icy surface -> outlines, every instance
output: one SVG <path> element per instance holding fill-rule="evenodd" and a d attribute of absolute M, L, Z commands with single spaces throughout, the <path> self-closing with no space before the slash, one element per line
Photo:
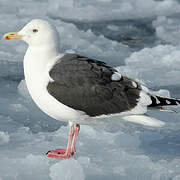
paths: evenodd
<path fill-rule="evenodd" d="M 169 15 L 180 12 L 180 6 L 178 2 L 174 0 L 165 0 L 163 1 L 149 0 L 145 3 L 144 4 L 144 0 L 135 0 L 137 1 L 131 0 L 118 0 L 120 1 L 114 0 L 88 0 L 85 2 L 81 0 L 66 0 L 65 4 L 63 0 L 55 0 L 53 4 L 50 0 L 49 1 L 49 10 L 48 12 L 51 16 L 56 18 L 59 17 L 66 19 L 83 21 L 87 20 L 89 21 L 112 20 L 141 18 L 158 16 L 163 15 Z"/>
<path fill-rule="evenodd" d="M 172 0 L 148 0 L 145 4 L 143 0 L 76 0 L 56 0 L 52 1 L 42 0 L 13 0 L 0 0 L 0 110 L 0 180 L 53 180 L 57 179 L 66 180 L 97 180 L 120 180 L 180 180 L 180 106 L 171 108 L 178 113 L 162 112 L 157 110 L 148 112 L 149 115 L 160 120 L 166 124 L 162 127 L 149 127 L 125 121 L 117 117 L 111 117 L 92 126 L 82 125 L 77 143 L 77 153 L 70 160 L 62 160 L 48 159 L 45 154 L 50 149 L 66 147 L 68 128 L 67 124 L 52 119 L 39 110 L 30 97 L 25 84 L 23 72 L 23 56 L 27 46 L 18 40 L 6 41 L 1 38 L 6 31 L 17 31 L 32 18 L 44 18 L 55 24 L 61 36 L 60 44 L 62 52 L 74 52 L 94 58 L 100 59 L 117 68 L 121 75 L 127 75 L 137 80 L 151 88 L 151 93 L 166 96 L 180 97 L 180 14 L 180 1 Z"/>
<path fill-rule="evenodd" d="M 180 85 L 179 76 L 180 78 L 180 46 L 166 45 L 159 45 L 152 48 L 145 48 L 140 51 L 132 53 L 129 57 L 125 59 L 125 66 L 121 66 L 117 68 L 122 74 L 136 78 L 142 80 L 146 83 L 151 86 L 161 86 Z M 155 79 L 154 81 L 154 77 L 156 77 Z"/>
<path fill-rule="evenodd" d="M 73 180 L 71 179 L 78 180 L 83 180 L 85 179 L 85 175 L 84 174 L 83 169 L 79 162 L 73 159 L 69 159 L 71 160 L 62 160 L 62 161 L 55 164 L 50 167 L 50 176 L 52 180 L 55 180 L 59 178 L 61 179 L 68 180 Z M 67 173 L 64 173 L 65 172 Z"/>
<path fill-rule="evenodd" d="M 175 45 L 179 45 L 180 41 L 179 42 L 180 34 L 180 23 L 179 23 L 180 21 L 178 17 L 174 18 L 169 18 L 165 16 L 159 16 L 158 18 L 153 21 L 153 25 L 155 28 L 157 37 L 159 37 L 162 41 L 167 42 L 168 42 Z"/>

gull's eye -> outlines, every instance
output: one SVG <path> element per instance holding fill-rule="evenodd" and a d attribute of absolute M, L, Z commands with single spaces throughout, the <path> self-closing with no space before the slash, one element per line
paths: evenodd
<path fill-rule="evenodd" d="M 38 29 L 33 29 L 34 34 L 35 33 L 38 32 Z"/>

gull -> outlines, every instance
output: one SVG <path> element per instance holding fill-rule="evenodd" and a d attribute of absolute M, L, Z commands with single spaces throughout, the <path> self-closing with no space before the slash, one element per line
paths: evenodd
<path fill-rule="evenodd" d="M 101 61 L 77 54 L 66 53 L 64 54 L 60 52 L 59 43 L 59 35 L 54 25 L 42 19 L 34 19 L 17 32 L 10 32 L 5 34 L 4 37 L 7 40 L 16 39 L 20 39 L 24 41 L 29 45 L 24 57 L 24 72 L 26 84 L 29 92 L 32 98 L 39 108 L 48 115 L 53 118 L 60 121 L 68 122 L 70 127 L 69 132 L 67 147 L 66 149 L 57 149 L 48 151 L 47 156 L 51 158 L 70 158 L 75 152 L 75 145 L 80 129 L 80 124 L 89 124 L 100 121 L 100 119 L 112 116 L 117 116 L 117 119 L 121 117 L 123 119 L 132 122 L 152 126 L 163 126 L 164 122 L 148 116 L 145 114 L 149 108 L 166 106 L 167 105 L 179 105 L 180 100 L 152 95 L 147 88 L 142 85 L 135 80 L 122 75 L 114 68 Z"/>

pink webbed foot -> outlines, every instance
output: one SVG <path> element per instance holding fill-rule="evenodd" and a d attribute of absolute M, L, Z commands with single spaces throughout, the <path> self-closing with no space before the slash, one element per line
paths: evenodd
<path fill-rule="evenodd" d="M 67 149 L 58 149 L 49 151 L 45 154 L 50 158 L 70 158 L 75 152 L 75 145 L 77 138 L 80 128 L 80 126 L 78 123 L 74 128 L 73 124 L 72 126 L 70 126 L 69 136 L 68 140 Z"/>
<path fill-rule="evenodd" d="M 47 155 L 51 153 L 52 154 L 65 154 L 66 150 L 67 149 L 54 149 L 56 150 L 51 150 L 46 153 Z"/>
<path fill-rule="evenodd" d="M 70 158 L 70 156 L 74 155 L 72 154 L 67 152 L 67 150 L 63 149 L 57 149 L 55 150 L 51 150 L 46 153 L 47 155 L 47 157 L 52 158 Z"/>

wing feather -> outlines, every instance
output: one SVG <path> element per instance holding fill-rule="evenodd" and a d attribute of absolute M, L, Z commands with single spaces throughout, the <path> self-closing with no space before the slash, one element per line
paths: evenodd
<path fill-rule="evenodd" d="M 126 77 L 122 77 L 118 80 L 115 81 L 111 78 L 113 74 L 117 72 L 114 68 L 108 66 L 103 62 L 92 59 L 74 54 L 66 54 L 56 63 L 50 71 L 49 74 L 53 81 L 48 84 L 47 88 L 49 93 L 59 101 L 64 104 L 74 109 L 83 111 L 87 114 L 91 116 L 96 116 L 104 114 L 111 114 L 118 113 L 130 110 L 136 106 L 138 102 L 139 96 L 141 90 L 140 86 L 134 87 L 132 82 L 136 82 Z"/>

